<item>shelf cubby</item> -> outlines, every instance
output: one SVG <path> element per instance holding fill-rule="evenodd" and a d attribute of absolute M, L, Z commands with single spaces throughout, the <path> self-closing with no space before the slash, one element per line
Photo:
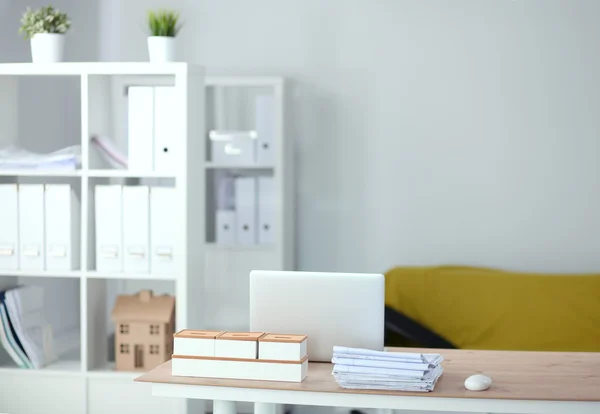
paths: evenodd
<path fill-rule="evenodd" d="M 94 330 L 88 332 L 88 359 L 87 372 L 97 376 L 107 376 L 112 372 L 121 377 L 134 376 L 135 372 L 114 371 L 114 339 L 115 325 L 111 319 L 111 315 L 117 296 L 134 294 L 147 289 L 152 290 L 155 295 L 167 294 L 176 295 L 176 280 L 170 280 L 114 278 L 114 279 L 98 279 L 88 280 L 88 293 L 87 302 L 90 308 L 90 315 L 93 315 L 93 322 Z"/>
<path fill-rule="evenodd" d="M 46 323 L 52 325 L 52 333 L 56 346 L 56 360 L 41 369 L 28 369 L 20 368 L 4 351 L 0 352 L 0 372 L 25 372 L 34 374 L 38 371 L 42 371 L 47 374 L 55 372 L 77 374 L 82 372 L 81 357 L 81 336 L 80 323 L 81 307 L 80 303 L 81 283 L 78 278 L 60 276 L 58 272 L 50 277 L 32 273 L 23 277 L 20 272 L 16 272 L 12 275 L 0 276 L 0 289 L 5 290 L 18 287 L 33 286 L 38 286 L 44 289 L 44 299 L 40 306 L 40 315 Z"/>

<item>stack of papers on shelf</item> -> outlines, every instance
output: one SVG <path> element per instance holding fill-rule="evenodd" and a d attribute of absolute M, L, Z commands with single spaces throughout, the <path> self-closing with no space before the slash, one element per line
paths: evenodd
<path fill-rule="evenodd" d="M 79 346 L 79 335 L 78 326 L 67 330 L 61 329 L 57 335 L 53 331 L 53 325 L 47 321 L 48 310 L 45 306 L 44 297 L 44 288 L 40 286 L 25 286 L 6 290 L 0 292 L 0 343 L 17 366 L 27 369 L 37 369 L 42 368 L 57 360 L 58 356 L 72 351 Z"/>
<path fill-rule="evenodd" d="M 438 354 L 407 353 L 374 351 L 365 349 L 334 346 L 332 361 L 334 365 L 333 372 L 336 381 L 342 388 L 384 390 L 419 392 L 429 392 L 433 390 L 437 381 L 443 372 L 441 364 L 443 357 Z"/>
<path fill-rule="evenodd" d="M 47 154 L 42 154 L 31 152 L 22 148 L 10 146 L 0 150 L 0 170 L 13 169 L 47 169 L 74 170 L 78 168 L 80 164 L 81 153 L 80 146 L 75 146 L 69 147 Z"/>

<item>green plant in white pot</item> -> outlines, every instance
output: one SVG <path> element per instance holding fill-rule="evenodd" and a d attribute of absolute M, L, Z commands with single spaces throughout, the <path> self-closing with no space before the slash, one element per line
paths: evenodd
<path fill-rule="evenodd" d="M 21 19 L 21 26 L 19 32 L 23 34 L 26 39 L 30 39 L 31 45 L 32 61 L 35 63 L 46 63 L 63 61 L 64 53 L 65 33 L 69 30 L 71 23 L 66 13 L 61 12 L 51 6 L 47 6 L 36 10 L 27 9 L 24 13 Z"/>
<path fill-rule="evenodd" d="M 150 33 L 148 40 L 149 57 L 151 62 L 170 62 L 175 60 L 176 46 L 176 37 L 180 29 L 179 20 L 179 12 L 168 10 L 160 10 L 154 11 L 152 10 L 148 12 L 148 22 Z"/>

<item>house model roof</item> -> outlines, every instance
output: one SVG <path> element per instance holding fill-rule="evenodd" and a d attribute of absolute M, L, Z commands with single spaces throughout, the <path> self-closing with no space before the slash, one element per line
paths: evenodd
<path fill-rule="evenodd" d="M 154 296 L 152 290 L 143 290 L 138 293 L 133 295 L 122 295 L 118 296 L 114 307 L 111 314 L 111 320 L 116 321 L 141 322 L 146 322 L 169 323 L 175 310 L 175 297 L 167 295 Z"/>

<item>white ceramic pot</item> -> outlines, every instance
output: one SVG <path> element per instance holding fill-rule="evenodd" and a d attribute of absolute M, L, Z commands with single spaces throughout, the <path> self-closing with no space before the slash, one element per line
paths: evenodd
<path fill-rule="evenodd" d="M 149 36 L 148 39 L 148 44 L 149 58 L 150 62 L 173 62 L 175 59 L 175 37 L 159 36 Z"/>
<path fill-rule="evenodd" d="M 30 39 L 31 45 L 32 61 L 35 63 L 45 63 L 62 62 L 64 59 L 64 51 L 65 35 L 52 33 L 37 33 Z"/>

